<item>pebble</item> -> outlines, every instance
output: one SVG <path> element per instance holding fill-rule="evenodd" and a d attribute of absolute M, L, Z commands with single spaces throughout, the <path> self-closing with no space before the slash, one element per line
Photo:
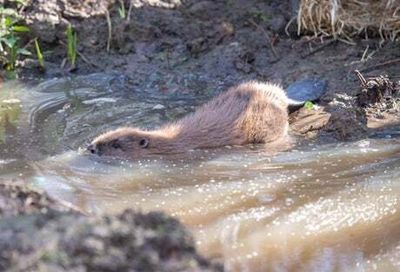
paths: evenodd
<path fill-rule="evenodd" d="M 161 104 L 159 104 L 155 105 L 152 109 L 154 110 L 158 110 L 165 109 L 165 106 Z"/>

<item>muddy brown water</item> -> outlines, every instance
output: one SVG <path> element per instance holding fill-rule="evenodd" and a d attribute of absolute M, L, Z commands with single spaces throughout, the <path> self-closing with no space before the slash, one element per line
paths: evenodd
<path fill-rule="evenodd" d="M 324 145 L 302 144 L 290 150 L 273 155 L 267 153 L 259 146 L 213 150 L 196 155 L 197 159 L 169 161 L 161 159 L 145 160 L 137 163 L 118 161 L 109 162 L 95 160 L 77 151 L 95 135 L 102 131 L 125 124 L 151 127 L 182 116 L 207 98 L 184 95 L 172 98 L 152 92 L 130 92 L 125 90 L 124 79 L 114 75 L 94 75 L 78 79 L 57 79 L 29 87 L 15 82 L 6 84 L 0 93 L 0 179 L 23 179 L 46 191 L 52 196 L 72 203 L 89 213 L 118 212 L 126 208 L 133 208 L 145 211 L 162 210 L 180 219 L 194 234 L 199 250 L 207 256 L 223 260 L 227 271 L 396 271 L 400 268 L 400 144 L 399 129 L 376 137 L 355 142 Z"/>

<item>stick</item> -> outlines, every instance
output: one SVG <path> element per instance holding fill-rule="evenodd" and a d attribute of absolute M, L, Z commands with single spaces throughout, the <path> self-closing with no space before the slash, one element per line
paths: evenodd
<path fill-rule="evenodd" d="M 130 20 L 131 14 L 133 6 L 133 0 L 130 0 L 129 9 L 128 7 L 127 22 L 131 21 Z"/>
<path fill-rule="evenodd" d="M 28 48 L 34 41 L 36 38 L 29 40 L 28 43 L 23 46 L 24 49 Z"/>
<path fill-rule="evenodd" d="M 288 37 L 290 37 L 290 34 L 288 30 L 290 26 L 293 22 L 293 21 L 297 19 L 296 17 L 292 17 L 286 25 L 285 28 L 285 32 Z"/>
<path fill-rule="evenodd" d="M 390 60 L 374 65 L 370 66 L 360 70 L 360 72 L 368 72 L 377 69 L 377 68 L 381 68 L 387 66 L 400 62 L 400 58 L 395 59 Z"/>
<path fill-rule="evenodd" d="M 337 41 L 334 39 L 332 39 L 328 41 L 319 46 L 312 50 L 311 50 L 307 53 L 301 55 L 302 58 L 305 58 L 310 56 L 320 51 L 326 47 L 330 45 L 335 42 Z"/>
<path fill-rule="evenodd" d="M 106 49 L 108 53 L 110 51 L 112 36 L 112 25 L 110 15 L 108 10 L 106 10 L 106 16 L 108 28 L 108 34 L 107 45 L 107 49 Z"/>
<path fill-rule="evenodd" d="M 359 79 L 361 84 L 363 88 L 367 88 L 367 82 L 365 78 L 361 73 L 359 70 L 356 70 L 354 71 Z"/>

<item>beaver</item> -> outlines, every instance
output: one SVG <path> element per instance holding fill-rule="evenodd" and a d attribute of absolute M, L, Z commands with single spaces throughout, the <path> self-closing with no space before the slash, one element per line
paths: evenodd
<path fill-rule="evenodd" d="M 265 143 L 273 143 L 285 138 L 288 130 L 288 100 L 284 91 L 280 86 L 270 83 L 250 81 L 231 88 L 217 96 L 190 114 L 177 121 L 165 125 L 156 130 L 148 131 L 132 127 L 123 127 L 103 134 L 94 139 L 87 148 L 90 153 L 130 159 L 139 159 L 154 155 L 163 155 L 181 153 L 190 150 L 238 145 Z"/>

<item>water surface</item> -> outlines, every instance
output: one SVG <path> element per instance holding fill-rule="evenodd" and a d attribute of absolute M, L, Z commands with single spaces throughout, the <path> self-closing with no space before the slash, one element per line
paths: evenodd
<path fill-rule="evenodd" d="M 130 90 L 124 79 L 116 75 L 94 75 L 84 78 L 55 80 L 33 87 L 11 84 L 7 85 L 0 94 L 0 179 L 23 179 L 45 190 L 54 197 L 68 201 L 90 213 L 118 212 L 128 207 L 145 211 L 162 210 L 180 219 L 195 235 L 199 249 L 204 255 L 222 259 L 228 271 L 400 271 L 400 145 L 399 130 L 395 129 L 378 137 L 355 142 L 325 145 L 303 144 L 285 152 L 270 154 L 261 146 L 225 148 L 196 154 L 197 159 L 170 161 L 164 158 L 138 162 L 108 162 L 94 160 L 79 153 L 78 149 L 101 131 L 127 124 L 152 127 L 180 117 L 208 98 L 188 95 L 175 96 Z"/>

